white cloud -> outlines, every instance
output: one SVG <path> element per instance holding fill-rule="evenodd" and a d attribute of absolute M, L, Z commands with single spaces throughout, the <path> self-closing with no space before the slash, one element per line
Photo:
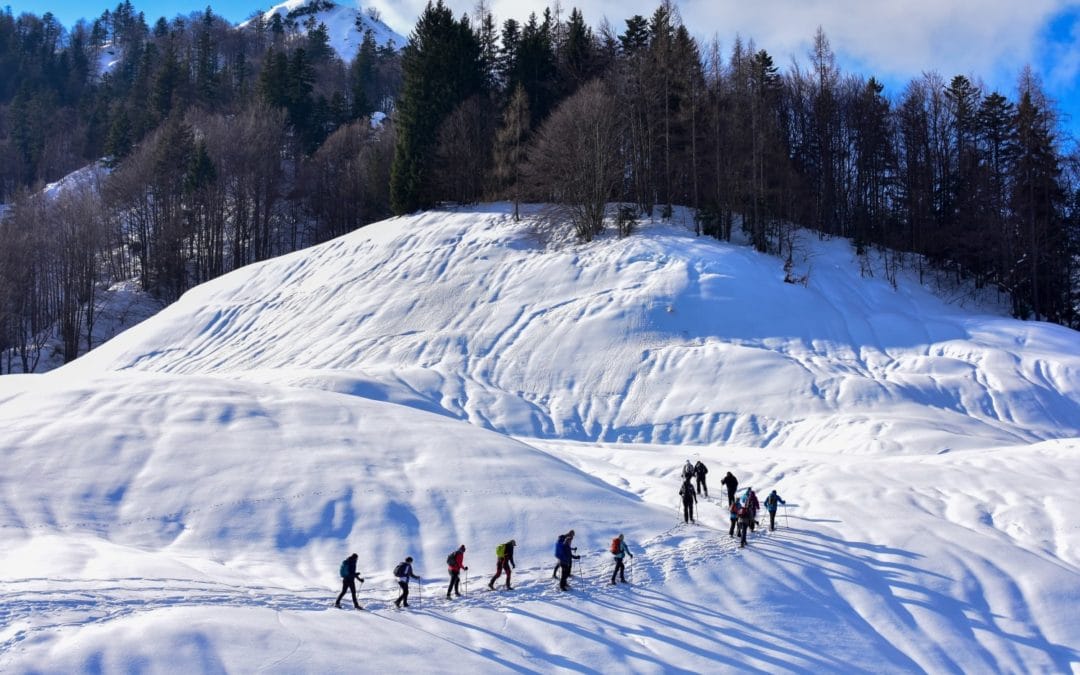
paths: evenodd
<path fill-rule="evenodd" d="M 871 73 L 886 77 L 914 76 L 933 69 L 947 76 L 958 73 L 979 75 L 992 82 L 1002 76 L 1013 77 L 1025 63 L 1040 64 L 1044 59 L 1043 30 L 1054 16 L 1080 4 L 1058 0 L 913 0 L 902 2 L 879 0 L 860 2 L 852 0 L 778 0 L 750 2 L 743 0 L 691 0 L 678 4 L 686 25 L 703 41 L 715 35 L 727 46 L 737 34 L 754 39 L 758 46 L 768 50 L 779 64 L 787 64 L 793 56 L 803 62 L 817 26 L 823 27 L 836 52 L 851 61 L 863 64 Z M 625 19 L 634 14 L 650 15 L 659 3 L 651 0 L 590 0 L 579 4 L 589 24 L 597 27 L 604 15 L 620 30 Z M 425 4 L 422 0 L 407 0 L 393 4 L 381 0 L 377 3 L 388 18 L 408 22 L 394 27 L 407 34 Z M 500 23 L 507 18 L 525 19 L 529 12 L 542 12 L 545 4 L 512 0 L 493 0 L 491 4 Z M 1075 40 L 1065 48 L 1059 46 L 1056 62 L 1068 64 L 1080 60 Z M 474 0 L 453 0 L 447 4 L 458 14 L 474 10 Z M 563 9 L 566 14 L 574 4 L 565 3 Z"/>

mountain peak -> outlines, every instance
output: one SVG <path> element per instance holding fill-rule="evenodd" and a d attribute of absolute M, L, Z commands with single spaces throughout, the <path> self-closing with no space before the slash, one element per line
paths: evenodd
<path fill-rule="evenodd" d="M 271 21 L 274 15 L 279 15 L 293 29 L 300 33 L 305 33 L 311 28 L 321 23 L 326 26 L 331 45 L 339 57 L 348 63 L 354 58 L 367 31 L 371 30 L 376 43 L 381 46 L 391 43 L 395 49 L 402 49 L 408 40 L 382 21 L 378 12 L 373 8 L 362 9 L 358 4 L 348 5 L 339 4 L 331 0 L 286 0 L 263 13 L 264 20 Z"/>

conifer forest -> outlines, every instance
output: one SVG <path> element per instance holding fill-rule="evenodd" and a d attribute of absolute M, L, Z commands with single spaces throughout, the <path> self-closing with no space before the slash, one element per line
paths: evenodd
<path fill-rule="evenodd" d="M 682 23 L 677 5 L 665 1 L 650 15 L 590 25 L 580 11 L 553 7 L 526 17 L 496 17 L 482 2 L 468 15 L 457 16 L 440 1 L 425 8 L 402 49 L 378 43 L 369 31 L 350 63 L 336 54 L 326 28 L 303 11 L 269 17 L 259 12 L 237 27 L 206 8 L 186 16 L 151 18 L 127 0 L 95 19 L 64 27 L 51 15 L 0 13 L 0 354 L 0 372 L 33 371 L 44 333 L 59 331 L 66 361 L 92 348 L 95 295 L 115 281 L 129 280 L 167 304 L 192 287 L 250 263 L 325 241 L 390 216 L 447 205 L 492 201 L 551 204 L 569 235 L 588 242 L 605 229 L 627 236 L 637 216 L 669 217 L 674 206 L 691 207 L 698 235 L 728 240 L 737 232 L 759 250 L 791 261 L 795 227 L 850 239 L 858 256 L 883 256 L 888 276 L 907 269 L 999 298 L 1015 317 L 1080 327 L 1080 155 L 1035 74 L 1024 69 L 1011 92 L 989 90 L 973 75 L 926 73 L 891 92 L 872 74 L 842 72 L 825 31 L 807 25 L 813 48 L 786 68 L 750 37 L 703 43 Z M 44 189 L 63 178 L 64 190 Z"/>

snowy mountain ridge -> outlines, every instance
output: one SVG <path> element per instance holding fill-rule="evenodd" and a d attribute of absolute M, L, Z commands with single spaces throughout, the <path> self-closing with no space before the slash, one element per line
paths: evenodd
<path fill-rule="evenodd" d="M 336 3 L 331 0 L 286 0 L 263 13 L 263 18 L 268 21 L 275 15 L 279 15 L 284 19 L 295 21 L 299 30 L 306 33 L 308 20 L 312 21 L 314 26 L 321 22 L 326 26 L 331 46 L 340 58 L 347 63 L 351 62 L 358 52 L 365 33 L 370 30 L 377 45 L 381 47 L 390 44 L 397 49 L 403 48 L 407 42 L 406 38 L 397 33 L 379 18 L 377 13 L 362 10 L 359 5 L 351 6 Z M 239 27 L 245 27 L 249 22 L 242 22 Z"/>
<path fill-rule="evenodd" d="M 371 671 L 882 673 L 933 672 L 1068 672 L 1080 667 L 1080 628 L 1072 618 L 1080 591 L 1080 530 L 1074 525 L 1080 464 L 1077 332 L 951 306 L 907 277 L 892 286 L 860 275 L 849 242 L 808 239 L 799 245 L 807 285 L 786 284 L 779 259 L 693 234 L 681 221 L 647 223 L 632 237 L 550 248 L 532 216 L 518 224 L 500 204 L 393 218 L 308 250 L 247 267 L 194 289 L 161 313 L 52 374 L 0 377 L 0 670 L 14 672 L 340 672 Z M 728 469 L 762 497 L 775 487 L 785 499 L 775 532 L 759 526 L 742 549 L 732 537 L 720 479 Z M 680 465 L 701 459 L 711 469 L 692 524 L 682 522 L 678 493 Z M 362 611 L 334 608 L 340 560 L 354 550 L 360 557 Z M 551 579 L 554 536 L 573 528 L 580 557 L 566 593 Z M 496 544 L 517 540 L 512 589 L 488 590 Z M 395 609 L 394 565 L 408 554 L 417 562 L 410 609 Z M 464 543 L 467 548 L 461 598 L 446 598 L 446 554 Z M 623 532 L 632 553 L 625 584 L 611 585 L 610 540 Z"/>

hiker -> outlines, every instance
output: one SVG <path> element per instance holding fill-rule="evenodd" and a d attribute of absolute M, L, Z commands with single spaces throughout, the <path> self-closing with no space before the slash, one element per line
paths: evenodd
<path fill-rule="evenodd" d="M 760 508 L 759 502 L 753 488 L 747 488 L 747 505 L 749 509 L 750 520 L 749 522 L 750 532 L 754 531 L 757 524 L 757 514 Z"/>
<path fill-rule="evenodd" d="M 512 539 L 507 542 L 496 547 L 497 563 L 497 571 L 488 584 L 489 589 L 494 590 L 494 583 L 505 570 L 506 576 L 506 581 L 505 588 L 512 591 L 511 582 L 511 569 L 516 567 L 514 559 L 514 550 L 516 546 L 516 541 Z"/>
<path fill-rule="evenodd" d="M 726 486 L 729 506 L 733 505 L 738 483 L 738 479 L 733 475 L 729 470 L 721 481 L 722 485 Z"/>
<path fill-rule="evenodd" d="M 458 597 L 462 596 L 459 590 L 460 576 L 461 570 L 468 570 L 468 567 L 463 565 L 463 559 L 466 548 L 463 543 L 457 550 L 449 555 L 447 561 L 450 580 L 446 596 L 450 600 L 452 591 Z"/>
<path fill-rule="evenodd" d="M 708 498 L 708 492 L 706 482 L 706 474 L 709 472 L 705 464 L 699 460 L 694 464 L 694 475 L 696 479 L 696 486 L 697 494 L 701 495 L 704 489 L 704 496 Z"/>
<path fill-rule="evenodd" d="M 562 563 L 559 554 L 559 548 L 569 534 L 572 538 L 573 534 L 573 529 L 567 534 L 563 534 L 559 535 L 556 545 L 556 551 L 555 555 L 559 559 L 553 571 L 553 578 L 558 578 L 560 573 L 562 570 Z M 572 577 L 572 569 L 571 572 L 568 576 Z"/>
<path fill-rule="evenodd" d="M 634 556 L 629 551 L 624 539 L 624 535 L 620 533 L 617 538 L 612 541 L 611 551 L 615 560 L 615 568 L 612 575 L 611 584 L 616 584 L 616 575 L 624 583 L 626 583 L 625 575 L 624 556 L 628 555 L 632 559 Z"/>
<path fill-rule="evenodd" d="M 413 573 L 412 563 L 414 559 L 410 556 L 396 566 L 393 573 L 396 578 L 401 589 L 401 593 L 394 603 L 396 607 L 400 608 L 402 606 L 408 607 L 409 583 L 409 579 L 415 579 L 419 582 L 421 578 Z"/>
<path fill-rule="evenodd" d="M 737 535 L 739 539 L 739 547 L 742 548 L 746 546 L 747 540 L 747 532 L 752 521 L 751 510 L 748 501 L 750 500 L 744 498 L 736 501 L 732 508 L 737 517 Z"/>
<path fill-rule="evenodd" d="M 775 530 L 775 518 L 778 504 L 786 504 L 786 501 L 780 497 L 775 489 L 764 499 L 764 505 L 769 514 L 769 527 L 770 531 Z"/>
<path fill-rule="evenodd" d="M 682 476 L 683 480 L 687 480 L 691 479 L 694 475 L 694 465 L 687 459 L 682 470 Z"/>
<path fill-rule="evenodd" d="M 580 559 L 580 556 L 573 553 L 577 548 L 572 546 L 574 534 L 574 530 L 570 530 L 567 534 L 560 536 L 556 545 L 556 556 L 559 560 L 561 573 L 560 582 L 560 590 L 566 591 L 570 589 L 567 584 L 567 580 L 571 573 L 572 561 Z"/>
<path fill-rule="evenodd" d="M 736 503 L 732 502 L 728 507 L 730 523 L 729 533 L 729 537 L 734 537 L 736 529 L 738 517 L 737 512 L 738 508 Z"/>
<path fill-rule="evenodd" d="M 694 506 L 697 501 L 696 493 L 689 478 L 687 478 L 678 492 L 682 499 L 684 522 L 694 523 Z"/>
<path fill-rule="evenodd" d="M 356 581 L 359 580 L 362 584 L 364 579 L 360 577 L 356 570 L 358 558 L 358 553 L 353 553 L 342 562 L 339 572 L 342 579 L 342 589 L 335 603 L 336 608 L 341 608 L 341 601 L 347 591 L 350 591 L 353 602 L 356 609 L 363 609 L 357 599 Z"/>

